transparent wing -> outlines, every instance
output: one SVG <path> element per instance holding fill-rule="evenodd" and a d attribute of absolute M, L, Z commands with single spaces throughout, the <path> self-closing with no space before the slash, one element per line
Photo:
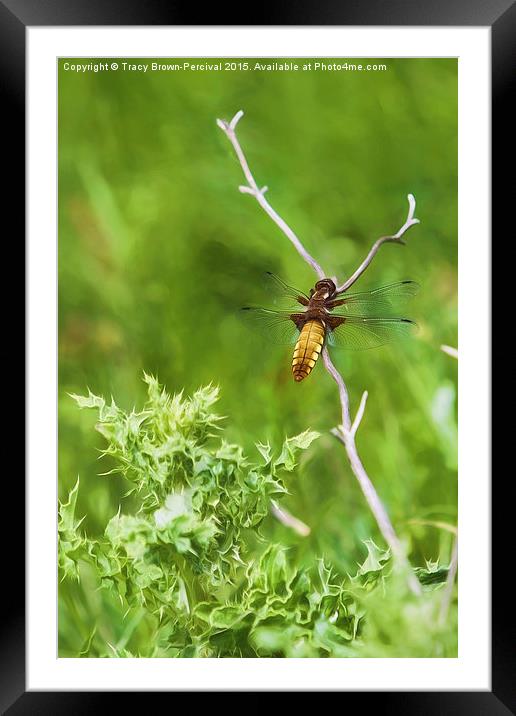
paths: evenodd
<path fill-rule="evenodd" d="M 403 318 L 384 318 L 360 316 L 348 316 L 343 323 L 336 328 L 328 331 L 328 342 L 330 346 L 351 350 L 362 350 L 381 346 L 409 336 L 416 331 L 417 326 L 413 321 Z"/>
<path fill-rule="evenodd" d="M 278 311 L 257 307 L 243 307 L 239 312 L 239 316 L 246 325 L 252 330 L 258 333 L 268 341 L 280 345 L 290 345 L 295 343 L 300 332 L 291 316 L 294 315 L 287 311 Z"/>
<path fill-rule="evenodd" d="M 308 301 L 309 297 L 305 293 L 294 287 L 290 286 L 277 276 L 270 272 L 265 272 L 263 282 L 265 290 L 275 308 L 286 310 L 299 308 L 303 301 Z M 298 298 L 302 299 L 301 303 Z"/>
<path fill-rule="evenodd" d="M 402 281 L 383 286 L 366 292 L 351 294 L 343 293 L 336 298 L 346 301 L 343 305 L 337 307 L 331 311 L 333 315 L 348 316 L 379 316 L 391 314 L 396 311 L 403 305 L 405 301 L 413 297 L 419 291 L 419 284 L 413 281 Z"/>

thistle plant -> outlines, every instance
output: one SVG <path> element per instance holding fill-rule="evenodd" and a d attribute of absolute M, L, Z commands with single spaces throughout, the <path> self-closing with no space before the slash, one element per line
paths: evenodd
<path fill-rule="evenodd" d="M 101 455 L 113 465 L 106 474 L 127 483 L 126 493 L 118 512 L 110 518 L 101 537 L 87 536 L 77 509 L 79 480 L 59 508 L 59 569 L 62 580 L 86 580 L 103 599 L 90 633 L 74 656 L 256 657 L 261 656 L 312 657 L 360 655 L 364 648 L 362 633 L 367 620 L 366 605 L 372 593 L 383 600 L 386 583 L 394 600 L 400 585 L 390 573 L 390 552 L 381 550 L 370 540 L 366 542 L 367 556 L 354 575 L 339 575 L 321 558 L 305 569 L 292 559 L 287 547 L 266 541 L 261 529 L 271 510 L 294 483 L 299 456 L 318 438 L 318 433 L 309 430 L 285 440 L 277 451 L 269 444 L 257 443 L 257 462 L 249 460 L 240 446 L 225 442 L 222 419 L 214 410 L 219 391 L 213 386 L 202 387 L 189 398 L 169 395 L 152 376 L 144 375 L 149 398 L 141 411 L 128 413 L 90 392 L 85 396 L 72 395 L 79 407 L 97 411 L 96 429 L 107 442 Z M 431 565 L 417 574 L 429 595 L 446 579 L 447 569 Z M 119 634 L 104 635 L 115 624 L 120 625 Z M 105 617 L 110 626 L 97 629 Z M 432 600 L 425 608 L 437 609 Z"/>

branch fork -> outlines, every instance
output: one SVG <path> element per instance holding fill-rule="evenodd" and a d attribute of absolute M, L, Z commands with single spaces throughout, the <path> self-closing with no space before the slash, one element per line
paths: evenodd
<path fill-rule="evenodd" d="M 259 194 L 263 196 L 266 192 L 268 190 L 268 186 L 263 186 L 261 189 L 257 188 L 256 190 L 248 186 L 244 185 L 240 185 L 238 190 L 242 193 L 246 193 L 248 194 L 255 195 Z"/>
<path fill-rule="evenodd" d="M 364 415 L 368 394 L 367 390 L 363 394 L 355 418 L 351 420 L 348 391 L 344 380 L 334 365 L 325 345 L 322 352 L 323 362 L 327 371 L 338 386 L 342 415 L 342 423 L 331 431 L 345 447 L 350 465 L 381 532 L 398 566 L 406 572 L 408 586 L 414 594 L 421 595 L 421 586 L 411 568 L 402 545 L 393 527 L 387 512 L 379 497 L 377 492 L 362 463 L 356 447 L 355 437 Z M 239 187 L 240 192 L 254 196 L 258 203 L 291 242 L 305 262 L 311 266 L 320 279 L 327 276 L 315 258 L 310 255 L 292 229 L 277 213 L 264 196 L 268 187 L 258 187 L 236 135 L 235 129 L 243 114 L 241 109 L 230 122 L 217 119 L 217 124 L 227 137 L 231 144 L 239 161 L 247 183 Z M 375 242 L 364 260 L 352 275 L 340 285 L 335 278 L 335 283 L 339 292 L 347 290 L 365 271 L 382 245 L 387 242 L 405 243 L 402 238 L 408 229 L 420 221 L 415 216 L 416 203 L 413 194 L 408 194 L 409 207 L 406 221 L 395 234 L 382 237 Z M 302 534 L 307 526 L 273 503 L 272 511 L 279 520 Z"/>
<path fill-rule="evenodd" d="M 364 391 L 354 420 L 350 429 L 348 431 L 342 424 L 331 430 L 331 433 L 340 439 L 354 439 L 363 417 L 368 396 L 368 391 Z"/>
<path fill-rule="evenodd" d="M 370 251 L 364 260 L 353 274 L 342 284 L 337 286 L 337 291 L 344 291 L 348 289 L 357 281 L 367 268 L 382 245 L 388 242 L 398 243 L 404 246 L 406 242 L 401 238 L 409 228 L 414 225 L 420 223 L 419 219 L 414 217 L 416 204 L 414 196 L 409 193 L 407 197 L 409 205 L 409 208 L 406 221 L 395 234 L 379 238 L 373 245 Z"/>

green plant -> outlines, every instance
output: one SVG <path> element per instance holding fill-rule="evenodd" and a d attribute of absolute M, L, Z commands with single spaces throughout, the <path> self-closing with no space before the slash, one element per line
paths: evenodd
<path fill-rule="evenodd" d="M 224 441 L 219 417 L 213 410 L 219 391 L 211 386 L 201 388 L 190 398 L 168 395 L 153 377 L 145 375 L 149 397 L 143 411 L 127 413 L 90 392 L 87 396 L 72 396 L 80 407 L 98 410 L 97 429 L 108 443 L 102 454 L 114 464 L 108 474 L 120 473 L 128 485 L 123 507 L 108 521 L 103 534 L 96 538 L 86 535 L 76 512 L 79 480 L 59 508 L 59 566 L 61 578 L 87 585 L 83 593 L 72 595 L 67 591 L 60 610 L 70 632 L 70 613 L 74 614 L 76 631 L 87 628 L 75 650 L 69 648 L 66 655 L 85 656 L 199 657 L 256 656 L 314 657 L 371 655 L 372 645 L 363 636 L 369 632 L 381 642 L 384 655 L 452 656 L 456 647 L 436 625 L 437 592 L 448 571 L 433 564 L 417 572 L 425 592 L 417 600 L 408 592 L 403 578 L 392 568 L 389 552 L 380 550 L 371 540 L 366 541 L 367 557 L 354 576 L 337 574 L 322 558 L 303 568 L 283 545 L 267 543 L 259 528 L 270 512 L 271 499 L 278 500 L 286 492 L 300 452 L 308 448 L 319 434 L 309 430 L 286 440 L 278 452 L 268 444 L 256 444 L 261 460 L 253 464 L 238 446 Z M 97 600 L 85 606 L 84 594 L 95 594 Z"/>

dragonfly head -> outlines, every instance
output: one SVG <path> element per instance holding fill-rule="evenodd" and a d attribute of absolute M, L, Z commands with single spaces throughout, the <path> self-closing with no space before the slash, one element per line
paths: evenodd
<path fill-rule="evenodd" d="M 335 293 L 336 289 L 336 286 L 332 279 L 325 278 L 318 281 L 315 285 L 315 291 L 323 298 L 327 299 Z"/>

